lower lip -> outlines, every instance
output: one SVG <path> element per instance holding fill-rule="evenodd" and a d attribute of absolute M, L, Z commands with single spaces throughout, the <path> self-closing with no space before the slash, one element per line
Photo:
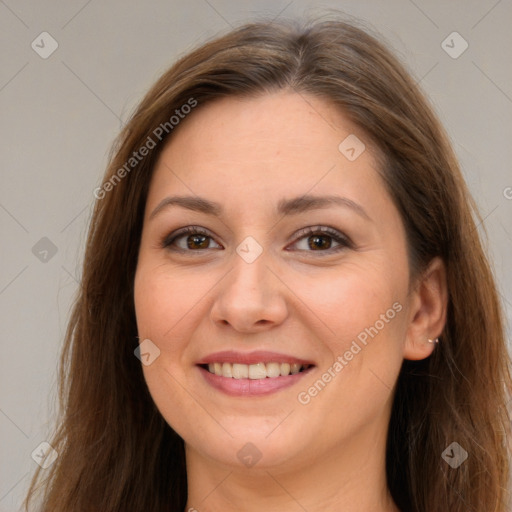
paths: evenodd
<path fill-rule="evenodd" d="M 255 379 L 238 379 L 225 377 L 214 374 L 199 366 L 198 367 L 207 383 L 219 390 L 230 396 L 240 396 L 247 397 L 268 395 L 289 387 L 295 384 L 313 369 L 313 366 L 297 374 L 286 376 L 281 376 L 273 378 Z"/>

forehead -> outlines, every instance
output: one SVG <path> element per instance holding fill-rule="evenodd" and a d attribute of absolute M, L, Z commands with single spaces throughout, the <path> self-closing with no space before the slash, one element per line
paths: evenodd
<path fill-rule="evenodd" d="M 389 200 L 379 175 L 373 149 L 364 132 L 327 101 L 316 97 L 284 91 L 249 98 L 227 97 L 196 108 L 182 123 L 164 148 L 156 165 L 150 190 L 149 203 L 155 203 L 169 189 L 181 193 L 204 195 L 209 192 L 222 201 L 233 200 L 246 205 L 249 199 L 259 198 L 259 204 L 289 196 L 311 193 L 325 194 L 339 192 L 351 199 L 376 203 Z"/>
<path fill-rule="evenodd" d="M 288 91 L 280 91 L 254 97 L 230 97 L 222 98 L 198 107 L 184 121 L 168 145 L 175 146 L 174 142 L 187 145 L 188 149 L 212 156 L 222 156 L 239 151 L 275 158 L 282 154 L 289 158 L 300 158 L 305 151 L 315 150 L 312 156 L 322 155 L 326 157 L 333 154 L 337 156 L 340 136 L 359 135 L 360 139 L 365 137 L 360 129 L 339 110 L 324 99 Z M 236 155 L 243 156 L 243 152 Z"/>

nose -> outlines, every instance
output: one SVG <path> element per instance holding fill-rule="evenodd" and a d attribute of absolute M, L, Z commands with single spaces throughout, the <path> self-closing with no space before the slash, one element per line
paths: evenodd
<path fill-rule="evenodd" d="M 248 263 L 236 253 L 233 256 L 233 268 L 221 281 L 216 288 L 216 295 L 211 311 L 211 317 L 213 322 L 223 328 L 230 326 L 237 331 L 245 333 L 258 332 L 270 329 L 282 323 L 288 315 L 285 293 L 286 287 L 269 266 L 264 252 L 255 261 Z"/>

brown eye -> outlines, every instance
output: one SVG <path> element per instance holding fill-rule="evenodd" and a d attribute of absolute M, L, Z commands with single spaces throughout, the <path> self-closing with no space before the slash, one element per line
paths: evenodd
<path fill-rule="evenodd" d="M 314 235 L 309 237 L 308 238 L 308 245 L 312 250 L 325 249 L 329 249 L 332 244 L 332 237 L 324 235 Z"/>
<path fill-rule="evenodd" d="M 187 247 L 190 249 L 201 249 L 208 248 L 209 242 L 209 237 L 205 235 L 196 234 L 194 235 L 188 235 L 186 238 L 187 243 Z"/>
<path fill-rule="evenodd" d="M 184 228 L 167 236 L 162 242 L 162 247 L 172 250 L 187 252 L 207 250 L 213 248 L 217 249 L 222 247 L 214 241 L 212 237 L 203 229 L 199 227 L 189 226 L 191 227 Z M 216 245 L 216 247 L 211 247 L 212 243 Z"/>
<path fill-rule="evenodd" d="M 298 233 L 297 241 L 293 244 L 294 250 L 309 252 L 326 253 L 331 253 L 340 251 L 347 248 L 352 248 L 353 244 L 347 235 L 325 226 L 318 226 L 316 227 L 309 227 L 302 230 Z"/>

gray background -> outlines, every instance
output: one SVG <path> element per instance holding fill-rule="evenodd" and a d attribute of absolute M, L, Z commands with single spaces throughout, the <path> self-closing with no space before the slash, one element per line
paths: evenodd
<path fill-rule="evenodd" d="M 0 511 L 17 511 L 36 465 L 30 454 L 48 436 L 56 406 L 56 369 L 69 311 L 78 283 L 87 226 L 94 202 L 93 191 L 100 183 L 111 144 L 120 127 L 147 88 L 179 56 L 212 35 L 260 15 L 271 17 L 320 14 L 333 7 L 362 20 L 382 34 L 427 92 L 450 135 L 470 187 L 485 219 L 479 230 L 488 232 L 490 250 L 507 317 L 509 340 L 512 321 L 512 268 L 510 261 L 512 242 L 512 177 L 509 166 L 512 159 L 512 86 L 510 65 L 512 0 L 423 1 L 419 0 L 314 2 L 303 0 L 263 0 L 243 3 L 232 0 L 121 1 L 77 0 L 65 2 L 0 0 L 0 106 L 1 110 L 0 267 L 0 314 L 2 330 L 0 381 Z M 441 44 L 455 30 L 470 46 L 457 58 L 450 57 Z M 58 42 L 58 49 L 45 60 L 31 47 L 32 42 L 48 52 L 50 40 L 37 37 L 45 30 Z M 461 51 L 462 39 L 447 40 L 451 53 Z"/>

